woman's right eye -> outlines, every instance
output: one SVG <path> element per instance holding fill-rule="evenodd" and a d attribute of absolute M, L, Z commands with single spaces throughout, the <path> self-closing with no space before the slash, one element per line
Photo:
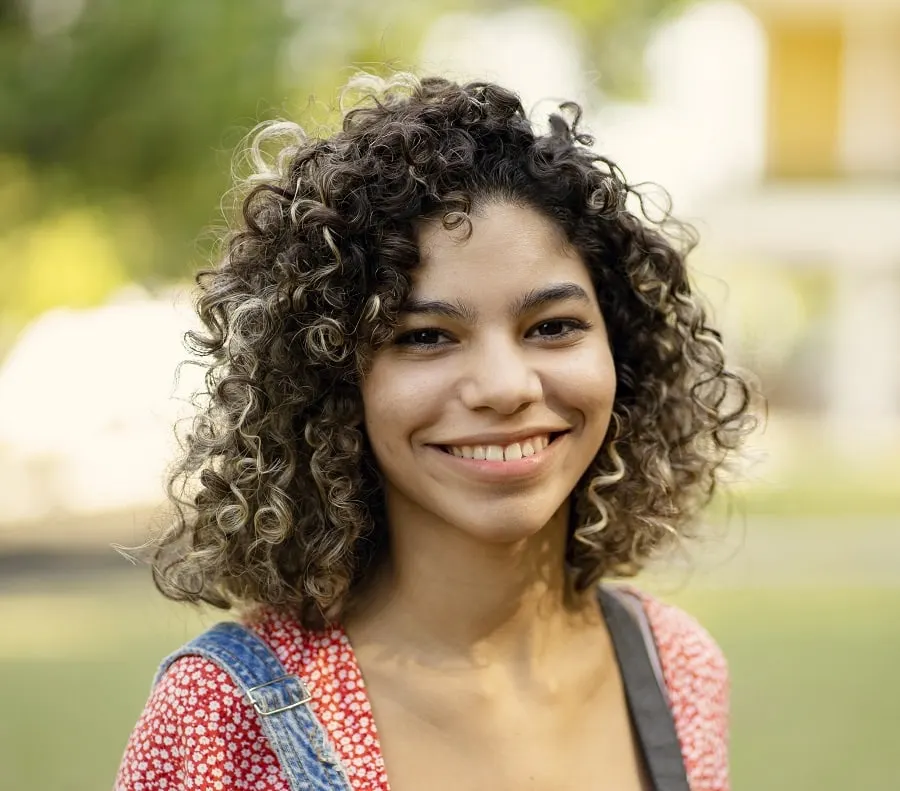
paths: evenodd
<path fill-rule="evenodd" d="M 423 328 L 409 331 L 398 335 L 394 341 L 395 345 L 419 347 L 443 345 L 442 340 L 447 338 L 443 331 L 433 328 Z"/>

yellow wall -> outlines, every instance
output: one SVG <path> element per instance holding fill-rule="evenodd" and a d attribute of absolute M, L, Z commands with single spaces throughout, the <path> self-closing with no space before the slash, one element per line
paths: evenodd
<path fill-rule="evenodd" d="M 842 87 L 843 35 L 839 22 L 779 19 L 768 22 L 769 68 L 768 137 L 769 175 L 776 178 L 809 178 L 835 175 L 839 168 L 839 118 Z"/>

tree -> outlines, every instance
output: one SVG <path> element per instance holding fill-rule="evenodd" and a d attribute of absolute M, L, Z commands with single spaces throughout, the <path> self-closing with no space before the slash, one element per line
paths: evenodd
<path fill-rule="evenodd" d="M 228 185 L 230 155 L 236 143 L 260 119 L 303 110 L 311 93 L 329 102 L 354 63 L 409 62 L 427 23 L 450 6 L 476 8 L 475 1 L 425 3 L 403 0 L 370 3 L 365 0 L 177 0 L 56 0 L 0 0 L 0 180 L 10 168 L 31 183 L 30 190 L 17 189 L 10 211 L 0 211 L 0 243 L 5 232 L 80 206 L 98 209 L 118 246 L 125 276 L 146 282 L 186 276 L 191 270 L 194 241 L 216 217 L 216 202 Z M 547 0 L 553 7 L 571 14 L 591 42 L 585 68 L 602 74 L 605 88 L 633 92 L 642 32 L 661 10 L 678 4 L 681 0 L 637 0 L 627 3 L 599 0 Z M 503 7 L 508 0 L 487 0 L 476 5 L 481 12 Z M 0 183 L 0 209 L 5 203 Z"/>
<path fill-rule="evenodd" d="M 38 11 L 48 3 L 4 3 L 0 24 L 0 150 L 8 157 L 22 159 L 41 184 L 40 212 L 81 201 L 108 206 L 138 202 L 160 238 L 180 238 L 210 217 L 205 197 L 221 189 L 227 174 L 220 152 L 235 141 L 222 133 L 240 123 L 251 124 L 262 103 L 277 101 L 278 69 L 283 40 L 291 33 L 278 0 L 219 0 L 213 3 L 191 0 L 162 4 L 155 0 L 91 0 L 69 19 L 43 19 Z M 162 258 L 153 263 L 162 275 L 183 273 L 186 262 Z"/>

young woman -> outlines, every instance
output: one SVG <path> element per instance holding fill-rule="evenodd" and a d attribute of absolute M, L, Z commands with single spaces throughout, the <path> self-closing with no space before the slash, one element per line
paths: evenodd
<path fill-rule="evenodd" d="M 682 251 L 625 206 L 633 190 L 612 162 L 591 152 L 573 104 L 551 118 L 549 134 L 537 135 L 514 94 L 495 85 L 397 77 L 345 116 L 340 132 L 310 140 L 294 124 L 272 124 L 258 135 L 251 150 L 257 170 L 220 264 L 200 274 L 198 310 L 206 329 L 192 343 L 209 360 L 208 387 L 170 490 L 180 516 L 156 542 L 156 585 L 170 598 L 241 608 L 240 622 L 218 626 L 165 661 L 125 753 L 116 784 L 121 791 L 192 789 L 497 790 L 727 790 L 727 665 L 714 642 L 691 617 L 646 595 L 600 582 L 634 574 L 650 556 L 686 535 L 714 489 L 717 469 L 748 429 L 748 384 L 725 367 L 722 345 L 689 286 Z"/>

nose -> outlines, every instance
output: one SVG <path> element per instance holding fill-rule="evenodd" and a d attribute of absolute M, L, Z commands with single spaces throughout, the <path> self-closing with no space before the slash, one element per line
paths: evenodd
<path fill-rule="evenodd" d="M 468 351 L 460 396 L 465 406 L 474 411 L 489 409 L 503 415 L 512 415 L 543 398 L 542 381 L 526 351 L 520 345 L 504 339 L 496 338 L 487 341 Z"/>

